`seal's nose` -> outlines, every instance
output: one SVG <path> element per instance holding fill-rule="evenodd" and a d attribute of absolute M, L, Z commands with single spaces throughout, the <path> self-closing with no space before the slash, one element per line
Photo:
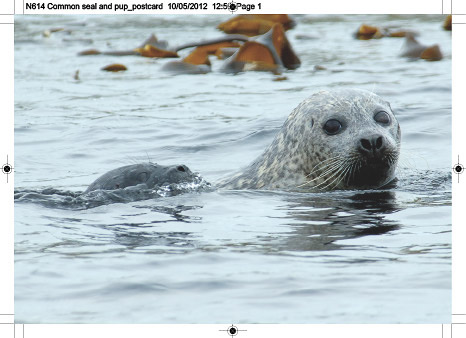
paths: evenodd
<path fill-rule="evenodd" d="M 383 152 L 385 148 L 385 141 L 382 135 L 374 135 L 373 136 L 366 138 L 364 138 L 360 139 L 359 147 L 359 151 L 364 154 L 376 156 Z"/>

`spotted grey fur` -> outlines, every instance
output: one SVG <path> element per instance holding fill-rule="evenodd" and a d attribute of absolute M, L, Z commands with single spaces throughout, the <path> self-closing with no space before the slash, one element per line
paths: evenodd
<path fill-rule="evenodd" d="M 229 189 L 288 189 L 301 188 L 313 190 L 353 189 L 363 189 L 378 188 L 385 185 L 394 179 L 400 148 L 401 131 L 398 123 L 391 109 L 390 104 L 372 92 L 358 89 L 341 89 L 337 90 L 318 92 L 302 102 L 293 110 L 271 144 L 256 160 L 238 174 L 218 182 L 217 186 Z M 341 122 L 342 128 L 337 134 L 329 135 L 324 130 L 325 123 L 331 119 L 335 119 Z M 375 114 L 383 110 L 389 115 L 389 123 L 382 124 L 375 120 Z M 374 142 L 373 151 L 370 147 Z"/>

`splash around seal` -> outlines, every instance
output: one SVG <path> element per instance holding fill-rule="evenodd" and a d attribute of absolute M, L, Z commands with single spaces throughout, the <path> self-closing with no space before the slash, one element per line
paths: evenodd
<path fill-rule="evenodd" d="M 230 189 L 303 189 L 309 190 L 369 189 L 382 187 L 394 179 L 400 148 L 401 130 L 390 104 L 374 93 L 358 89 L 340 89 L 342 90 L 322 91 L 317 93 L 300 103 L 289 116 L 271 144 L 256 160 L 239 173 L 218 183 L 218 187 Z"/>

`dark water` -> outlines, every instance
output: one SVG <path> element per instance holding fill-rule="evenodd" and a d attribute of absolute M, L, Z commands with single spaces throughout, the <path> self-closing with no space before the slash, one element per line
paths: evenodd
<path fill-rule="evenodd" d="M 228 16 L 145 16 L 17 16 L 15 24 L 15 312 L 18 322 L 65 323 L 247 323 L 437 323 L 451 321 L 451 35 L 441 29 L 442 16 L 296 16 L 298 25 L 286 34 L 303 63 L 299 69 L 282 74 L 287 80 L 275 81 L 276 74 L 251 72 L 234 76 L 218 73 L 222 61 L 212 59 L 212 74 L 172 76 L 159 70 L 167 60 L 127 56 L 79 57 L 75 54 L 90 47 L 103 50 L 136 48 L 152 33 L 174 45 L 221 35 L 214 27 Z M 395 185 L 376 191 L 353 191 L 317 193 L 294 193 L 282 191 L 228 191 L 186 186 L 169 191 L 148 191 L 141 195 L 96 194 L 90 199 L 79 195 L 90 183 L 107 170 L 132 163 L 151 161 L 163 164 L 184 163 L 211 183 L 253 161 L 270 142 L 291 110 L 303 99 L 322 88 L 357 87 L 374 91 L 389 101 L 402 127 L 402 158 Z M 411 61 L 398 57 L 403 41 L 396 38 L 364 41 L 354 40 L 350 34 L 362 23 L 396 26 L 420 31 L 419 40 L 426 45 L 438 43 L 445 57 L 439 62 Z M 129 67 L 127 72 L 114 74 L 100 71 L 103 66 L 119 62 Z M 43 37 L 43 31 L 61 27 L 66 29 Z M 314 71 L 314 65 L 326 66 L 327 70 Z M 78 69 L 80 81 L 72 78 Z"/>

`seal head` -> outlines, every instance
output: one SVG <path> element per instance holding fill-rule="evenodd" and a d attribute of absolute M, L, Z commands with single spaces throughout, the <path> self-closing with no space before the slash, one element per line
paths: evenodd
<path fill-rule="evenodd" d="M 292 189 L 301 188 L 309 190 L 359 189 L 369 189 L 382 187 L 394 179 L 399 154 L 401 133 L 399 125 L 389 103 L 372 92 L 358 89 L 340 89 L 342 90 L 322 91 L 317 93 L 300 103 L 289 116 L 270 146 L 252 163 L 241 172 L 218 183 L 218 186 L 230 189 Z"/>
<path fill-rule="evenodd" d="M 112 190 L 121 189 L 132 186 L 139 186 L 148 189 L 174 183 L 179 183 L 192 181 L 196 176 L 187 166 L 183 165 L 164 166 L 153 163 L 142 163 L 138 164 L 129 165 L 114 169 L 102 175 L 90 185 L 84 193 L 96 190 Z"/>

